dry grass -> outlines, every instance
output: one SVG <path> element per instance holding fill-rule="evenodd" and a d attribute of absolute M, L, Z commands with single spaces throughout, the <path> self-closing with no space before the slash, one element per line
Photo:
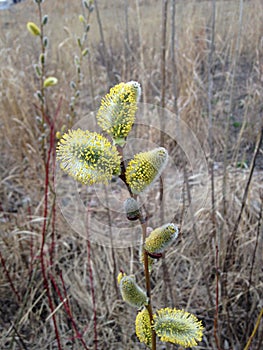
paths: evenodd
<path fill-rule="evenodd" d="M 215 149 L 215 202 L 216 216 L 215 229 L 211 217 L 212 206 L 209 181 L 201 171 L 185 180 L 182 170 L 183 158 L 173 140 L 166 140 L 177 175 L 169 167 L 167 175 L 169 180 L 165 200 L 176 221 L 181 224 L 181 236 L 175 248 L 168 250 L 165 260 L 171 281 L 163 283 L 165 270 L 162 260 L 158 262 L 152 276 L 153 297 L 155 308 L 168 305 L 187 309 L 203 320 L 206 330 L 200 349 L 215 349 L 214 326 L 216 299 L 216 245 L 219 245 L 219 307 L 218 321 L 221 349 L 243 350 L 262 306 L 263 294 L 262 184 L 263 152 L 261 147 L 244 209 L 234 243 L 234 259 L 229 259 L 228 270 L 224 271 L 227 248 L 242 206 L 243 193 L 248 179 L 249 167 L 257 136 L 262 125 L 262 97 L 263 61 L 262 57 L 263 9 L 261 0 L 245 1 L 239 53 L 236 57 L 235 46 L 239 30 L 238 21 L 239 1 L 217 1 L 215 43 L 216 47 L 212 68 L 214 84 L 212 103 L 214 122 L 213 126 Z M 33 73 L 32 63 L 36 62 L 40 49 L 36 40 L 26 32 L 26 23 L 31 20 L 38 21 L 36 6 L 27 1 L 16 6 L 13 11 L 0 13 L 0 136 L 1 158 L 0 218 L 1 226 L 0 246 L 1 258 L 0 291 L 0 349 L 57 349 L 57 344 L 48 299 L 44 288 L 40 260 L 41 233 L 43 224 L 44 182 L 45 177 L 41 143 L 41 137 L 48 140 L 48 130 L 42 130 L 35 118 L 38 113 L 34 93 L 38 88 L 38 82 Z M 109 246 L 98 245 L 91 239 L 91 262 L 87 257 L 86 232 L 79 234 L 71 229 L 57 207 L 56 217 L 54 261 L 47 267 L 62 349 L 84 349 L 83 340 L 89 350 L 94 348 L 94 332 L 92 291 L 89 274 L 91 266 L 96 299 L 98 343 L 96 349 L 145 349 L 137 340 L 134 331 L 135 310 L 124 305 L 116 288 L 116 274 L 120 268 L 135 275 L 138 281 L 143 285 L 143 274 L 138 262 L 138 246 L 113 249 Z M 134 2 L 129 2 L 129 37 L 125 31 L 125 10 L 123 1 L 110 1 L 100 0 L 99 5 L 107 52 L 106 57 L 100 44 L 100 35 L 95 13 L 91 15 L 89 38 L 90 59 L 82 67 L 83 79 L 80 102 L 76 107 L 77 121 L 99 106 L 101 96 L 105 94 L 111 84 L 124 80 L 139 80 L 144 91 L 144 102 L 159 104 L 161 93 L 160 48 L 161 32 L 161 4 L 157 1 L 142 1 L 138 11 Z M 196 134 L 207 156 L 209 152 L 207 102 L 207 81 L 211 9 L 208 1 L 178 1 L 176 11 L 176 59 L 179 115 Z M 50 14 L 50 23 L 47 30 L 50 46 L 47 66 L 49 74 L 58 77 L 59 83 L 48 95 L 48 107 L 52 117 L 61 97 L 62 103 L 56 127 L 69 126 L 66 118 L 71 94 L 69 83 L 76 75 L 73 60 L 77 50 L 76 37 L 83 32 L 77 17 L 81 11 L 81 2 L 61 1 L 55 2 L 46 0 L 43 6 L 44 12 Z M 95 199 L 90 216 L 98 220 L 112 221 L 113 237 L 116 224 L 127 226 L 125 220 L 110 213 L 97 202 L 95 193 L 82 187 L 82 200 Z M 226 144 L 225 131 L 228 116 L 230 123 L 230 139 L 227 157 L 227 212 L 223 213 L 223 152 Z M 172 87 L 171 49 L 167 48 L 167 72 L 166 105 L 173 112 L 175 92 Z M 151 214 L 150 225 L 159 225 L 154 187 L 146 199 Z M 193 200 L 194 218 L 184 213 L 189 206 L 185 184 L 188 179 Z M 259 350 L 263 343 L 262 326 L 253 339 L 251 349 Z M 123 188 L 117 182 L 107 194 L 122 200 Z M 48 225 L 45 249 L 46 257 L 52 241 L 52 228 Z M 208 186 L 207 201 L 198 206 L 204 187 Z M 168 14 L 168 43 L 170 48 L 171 18 Z M 149 137 L 158 144 L 158 135 L 153 132 Z M 230 89 L 233 89 L 233 102 L 229 109 Z M 235 58 L 237 63 L 234 83 L 232 79 Z M 225 273 L 228 277 L 226 289 L 222 284 Z M 160 345 L 157 349 L 171 349 L 177 347 Z M 169 200 L 177 205 L 173 212 L 169 205 Z M 49 210 L 52 206 L 53 195 L 50 190 Z M 73 187 L 72 192 L 68 190 L 68 197 L 75 196 Z M 139 136 L 144 137 L 144 130 L 138 130 Z M 73 322 L 75 322 L 79 335 L 74 331 Z M 106 235 L 109 243 L 111 238 L 109 230 Z"/>

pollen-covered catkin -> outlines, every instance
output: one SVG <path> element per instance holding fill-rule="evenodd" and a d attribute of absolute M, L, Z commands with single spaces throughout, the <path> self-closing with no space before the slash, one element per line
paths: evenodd
<path fill-rule="evenodd" d="M 152 343 L 152 330 L 149 312 L 146 308 L 144 308 L 137 314 L 135 324 L 136 335 L 141 342 L 145 344 L 149 347 L 151 347 Z"/>
<path fill-rule="evenodd" d="M 126 171 L 126 179 L 129 186 L 131 190 L 134 194 L 138 194 L 142 192 L 151 186 L 158 177 L 160 176 L 166 165 L 168 160 L 168 153 L 166 149 L 162 147 L 160 147 L 147 152 L 142 152 L 135 155 L 133 159 L 129 162 Z"/>
<path fill-rule="evenodd" d="M 139 309 L 148 303 L 148 299 L 145 291 L 140 288 L 137 284 L 133 275 L 127 276 L 124 273 L 122 276 L 118 275 L 118 280 L 121 294 L 124 301 L 125 301 L 130 305 L 135 307 Z"/>
<path fill-rule="evenodd" d="M 91 185 L 97 183 L 102 183 L 107 184 L 111 179 L 113 175 L 118 175 L 120 172 L 120 157 L 116 147 L 112 145 L 105 137 L 94 132 L 90 132 L 79 129 L 77 130 L 69 130 L 68 133 L 64 134 L 60 140 L 57 149 L 57 156 L 61 163 L 60 162 L 61 169 L 78 181 L 84 184 Z"/>
<path fill-rule="evenodd" d="M 198 321 L 197 317 L 192 314 L 183 310 L 172 309 L 168 308 L 164 308 L 157 311 L 157 313 L 153 316 L 154 320 L 153 328 L 155 329 L 157 335 L 160 337 L 161 341 L 174 343 L 180 345 L 184 347 L 192 347 L 197 345 L 197 341 L 202 341 L 203 331 L 204 327 L 202 326 L 202 322 Z"/>
<path fill-rule="evenodd" d="M 168 223 L 152 231 L 148 237 L 146 238 L 144 247 L 147 252 L 154 254 L 162 253 L 166 249 L 174 242 L 178 235 L 178 228 L 175 224 L 171 223 Z"/>
<path fill-rule="evenodd" d="M 109 93 L 102 99 L 100 108 L 97 114 L 97 120 L 100 127 L 111 136 L 115 144 L 122 146 L 124 145 L 126 137 L 127 137 L 131 130 L 135 120 L 135 116 L 137 109 L 137 104 L 140 98 L 141 92 L 141 88 L 139 83 L 135 81 L 131 81 L 123 84 L 123 82 L 111 88 Z"/>

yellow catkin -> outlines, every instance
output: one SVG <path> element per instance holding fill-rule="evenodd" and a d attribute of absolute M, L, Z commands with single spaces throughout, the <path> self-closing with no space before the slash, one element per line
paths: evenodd
<path fill-rule="evenodd" d="M 143 152 L 136 154 L 132 160 L 128 164 L 126 171 L 126 179 L 131 189 L 134 194 L 138 194 L 142 192 L 152 185 L 153 183 L 161 174 L 168 161 L 168 154 L 166 148 L 160 147 L 153 150 L 147 152 Z"/>
<path fill-rule="evenodd" d="M 141 342 L 145 344 L 149 347 L 151 347 L 152 341 L 152 330 L 150 318 L 148 310 L 144 307 L 137 315 L 135 323 L 135 327 L 136 333 L 137 336 L 140 341 Z"/>
<path fill-rule="evenodd" d="M 35 36 L 39 36 L 41 33 L 40 28 L 33 22 L 28 22 L 27 24 L 27 28 L 30 33 Z"/>
<path fill-rule="evenodd" d="M 121 83 L 111 88 L 109 93 L 102 99 L 100 108 L 97 114 L 97 120 L 100 127 L 111 136 L 116 144 L 123 145 L 127 136 L 131 130 L 135 120 L 135 116 L 137 109 L 137 103 L 140 97 L 141 90 L 139 82 L 132 81 L 127 83 Z"/>
<path fill-rule="evenodd" d="M 197 317 L 192 314 L 183 310 L 172 309 L 168 308 L 164 308 L 157 311 L 157 313 L 153 316 L 154 320 L 153 328 L 155 329 L 157 335 L 160 337 L 161 341 L 174 343 L 180 345 L 184 347 L 192 347 L 197 345 L 197 341 L 202 341 L 203 332 L 204 328 L 201 321 L 198 321 Z"/>
<path fill-rule="evenodd" d="M 123 300 L 129 304 L 130 305 L 139 309 L 148 303 L 148 299 L 145 291 L 140 288 L 137 284 L 133 275 L 129 275 L 131 276 L 122 276 L 122 277 L 119 284 L 120 290 Z"/>
<path fill-rule="evenodd" d="M 176 225 L 172 223 L 168 223 L 152 231 L 145 241 L 145 247 L 146 251 L 153 254 L 157 253 L 161 253 L 167 248 L 174 242 L 178 235 L 178 229 Z"/>
<path fill-rule="evenodd" d="M 120 171 L 120 157 L 116 147 L 111 144 L 105 137 L 94 132 L 95 133 L 79 129 L 77 130 L 69 130 L 68 133 L 64 134 L 60 140 L 57 149 L 57 156 L 60 161 L 61 169 L 78 181 L 84 184 L 91 185 L 98 183 L 102 183 L 107 184 L 111 179 L 113 175 L 119 175 Z"/>
<path fill-rule="evenodd" d="M 46 78 L 43 84 L 43 85 L 45 88 L 48 87 L 55 85 L 58 83 L 58 79 L 55 77 L 50 77 Z"/>

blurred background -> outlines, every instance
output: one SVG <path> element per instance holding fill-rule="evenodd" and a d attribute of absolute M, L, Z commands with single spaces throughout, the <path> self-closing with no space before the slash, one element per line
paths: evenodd
<path fill-rule="evenodd" d="M 35 94 L 41 89 L 40 80 L 35 73 L 34 64 L 38 63 L 42 48 L 39 38 L 31 35 L 26 27 L 29 20 L 40 26 L 40 13 L 34 1 L 27 0 L 0 12 L 0 145 L 1 149 L 0 176 L 0 255 L 0 349 L 146 349 L 135 336 L 134 323 L 136 312 L 122 301 L 115 280 L 120 269 L 135 275 L 139 285 L 144 286 L 143 271 L 139 262 L 139 245 L 121 248 L 96 244 L 89 239 L 87 223 L 87 236 L 78 235 L 66 222 L 57 204 L 54 185 L 56 133 L 62 134 L 84 117 L 96 111 L 102 98 L 114 84 L 137 79 L 142 88 L 141 102 L 161 106 L 185 122 L 197 138 L 204 153 L 210 176 L 204 181 L 201 164 L 199 174 L 193 174 L 179 145 L 170 138 L 162 139 L 158 132 L 149 134 L 150 141 L 166 146 L 182 180 L 179 184 L 171 169 L 169 191 L 180 188 L 180 199 L 173 218 L 180 227 L 180 236 L 177 242 L 156 265 L 151 277 L 154 307 L 178 307 L 195 314 L 204 322 L 205 336 L 196 349 L 244 349 L 254 328 L 263 305 L 263 254 L 262 208 L 263 198 L 262 98 L 263 86 L 263 5 L 261 0 L 174 1 L 146 0 L 127 1 L 99 0 L 89 3 L 89 10 L 79 1 L 44 1 L 41 7 L 43 15 L 48 14 L 48 24 L 43 28 L 49 42 L 45 55 L 45 76 L 56 76 L 58 84 L 46 90 L 44 105 Z M 117 219 L 105 207 L 101 208 L 93 190 L 79 186 L 78 190 L 89 204 L 91 208 L 89 215 L 106 218 L 110 222 Z M 162 224 L 154 214 L 160 193 L 157 185 L 147 196 L 150 210 L 149 226 Z M 198 211 L 191 210 L 191 201 L 197 188 L 201 193 L 205 182 L 208 189 L 207 199 Z M 263 330 L 260 326 L 251 340 L 250 349 L 260 350 L 263 345 Z M 158 349 L 179 349 L 176 345 L 158 343 Z M 184 222 L 184 214 L 187 209 L 191 211 L 190 222 Z M 82 57 L 83 47 L 88 49 L 88 54 Z M 84 42 L 81 50 L 78 44 L 78 39 Z M 143 135 L 144 130 L 137 129 L 138 135 Z M 115 191 L 122 193 L 116 184 Z"/>

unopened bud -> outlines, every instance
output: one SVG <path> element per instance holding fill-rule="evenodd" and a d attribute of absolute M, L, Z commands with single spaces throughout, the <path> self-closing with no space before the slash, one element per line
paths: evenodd
<path fill-rule="evenodd" d="M 124 207 L 127 219 L 131 221 L 133 221 L 138 220 L 140 216 L 140 212 L 138 203 L 134 198 L 130 197 L 131 198 L 127 198 L 124 203 Z"/>

